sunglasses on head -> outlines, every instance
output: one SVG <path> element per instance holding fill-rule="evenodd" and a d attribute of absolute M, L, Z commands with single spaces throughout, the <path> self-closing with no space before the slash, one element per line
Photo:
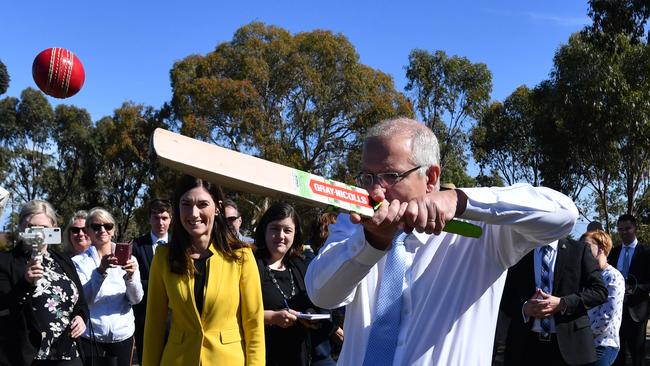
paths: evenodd
<path fill-rule="evenodd" d="M 115 224 L 109 223 L 98 224 L 94 223 L 89 226 L 95 231 L 95 232 L 100 231 L 102 227 L 107 231 L 109 231 L 113 229 L 114 225 Z"/>
<path fill-rule="evenodd" d="M 86 233 L 85 228 L 86 227 L 77 227 L 73 226 L 69 229 L 71 233 L 75 234 L 79 234 L 81 232 Z"/>

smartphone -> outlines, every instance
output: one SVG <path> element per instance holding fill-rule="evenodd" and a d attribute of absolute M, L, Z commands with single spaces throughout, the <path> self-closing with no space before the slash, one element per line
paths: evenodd
<path fill-rule="evenodd" d="M 131 256 L 132 248 L 131 243 L 116 243 L 114 254 L 118 261 L 117 262 L 118 265 L 122 266 L 126 265 Z"/>
<path fill-rule="evenodd" d="M 28 242 L 28 244 L 36 243 L 39 238 L 43 240 L 41 244 L 61 244 L 61 229 L 57 227 L 51 228 L 36 226 L 34 227 L 26 228 L 24 232 L 18 234 L 23 240 Z"/>

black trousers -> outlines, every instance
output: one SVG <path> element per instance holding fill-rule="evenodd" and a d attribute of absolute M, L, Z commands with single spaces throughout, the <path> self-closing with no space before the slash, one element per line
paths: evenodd
<path fill-rule="evenodd" d="M 96 342 L 95 346 L 91 341 L 85 338 L 81 338 L 81 345 L 84 355 L 89 359 L 91 352 L 98 353 L 93 347 L 99 348 L 100 352 L 105 352 L 105 355 L 117 357 L 117 366 L 131 366 L 134 341 L 133 335 L 126 340 L 114 343 L 110 343 Z"/>
<path fill-rule="evenodd" d="M 613 365 L 618 366 L 624 366 L 626 363 L 626 353 L 630 351 L 633 366 L 641 366 L 644 364 L 645 354 L 645 345 L 647 320 L 640 322 L 636 322 L 630 317 L 628 309 L 624 305 L 623 309 L 623 313 L 620 331 L 620 349 Z"/>
<path fill-rule="evenodd" d="M 559 348 L 557 338 L 555 334 L 550 334 L 548 340 L 540 340 L 539 334 L 535 332 L 528 332 L 525 341 L 525 352 L 523 352 L 523 359 L 521 365 L 538 366 L 543 366 L 556 365 L 560 366 L 569 365 L 564 361 Z"/>

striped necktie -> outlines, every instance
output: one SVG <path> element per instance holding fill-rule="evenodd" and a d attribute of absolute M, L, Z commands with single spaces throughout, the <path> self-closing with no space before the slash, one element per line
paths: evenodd
<path fill-rule="evenodd" d="M 547 294 L 551 294 L 551 278 L 550 280 L 551 267 L 552 247 L 548 245 L 541 248 L 542 261 L 541 262 L 541 288 L 543 292 Z M 542 332 L 545 337 L 550 333 L 551 323 L 550 318 L 546 317 L 540 320 L 540 324 L 542 329 Z"/>
<path fill-rule="evenodd" d="M 376 315 L 371 327 L 368 343 L 364 359 L 363 366 L 392 366 L 401 320 L 401 310 L 403 283 L 404 275 L 406 270 L 404 241 L 408 235 L 402 231 L 393 239 L 391 248 L 387 254 L 383 275 L 376 304 Z"/>

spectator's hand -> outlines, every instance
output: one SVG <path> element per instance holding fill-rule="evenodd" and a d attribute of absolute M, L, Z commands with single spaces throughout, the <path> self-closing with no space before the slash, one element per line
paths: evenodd
<path fill-rule="evenodd" d="M 102 257 L 98 270 L 102 275 L 105 275 L 108 268 L 116 268 L 118 259 L 112 254 L 107 254 Z"/>
<path fill-rule="evenodd" d="M 319 329 L 321 325 L 320 321 L 316 320 L 311 320 L 298 318 L 298 320 L 305 328 L 310 329 Z M 314 313 L 315 311 L 316 310 L 310 308 L 306 310 L 306 313 Z M 294 315 L 298 316 L 299 313 L 295 312 Z"/>
<path fill-rule="evenodd" d="M 81 316 L 77 315 L 72 319 L 71 324 L 71 329 L 70 334 L 72 338 L 77 338 L 82 335 L 85 331 L 86 327 L 85 323 L 81 317 Z"/>
<path fill-rule="evenodd" d="M 130 258 L 125 265 L 121 267 L 126 271 L 126 277 L 127 279 L 131 279 L 138 267 L 138 263 L 137 262 L 134 258 Z"/>
<path fill-rule="evenodd" d="M 539 290 L 540 295 L 541 299 L 540 303 L 544 305 L 544 308 L 540 311 L 544 317 L 548 317 L 562 310 L 561 303 L 561 298 L 548 294 L 541 290 Z"/>
<path fill-rule="evenodd" d="M 280 310 L 274 312 L 272 320 L 272 324 L 283 328 L 287 328 L 295 325 L 297 319 L 296 312 L 292 310 Z"/>
<path fill-rule="evenodd" d="M 44 273 L 44 269 L 42 266 L 40 261 L 34 258 L 32 258 L 28 264 L 26 271 L 24 276 L 26 281 L 30 284 L 34 285 L 37 281 L 43 277 Z"/>
<path fill-rule="evenodd" d="M 340 345 L 343 343 L 344 339 L 344 332 L 342 328 L 341 327 L 337 327 L 337 328 L 333 334 L 334 338 L 339 345 Z"/>
<path fill-rule="evenodd" d="M 541 289 L 537 289 L 534 295 L 524 304 L 523 308 L 523 312 L 526 316 L 541 319 L 547 316 L 542 312 L 546 305 L 541 298 Z"/>

